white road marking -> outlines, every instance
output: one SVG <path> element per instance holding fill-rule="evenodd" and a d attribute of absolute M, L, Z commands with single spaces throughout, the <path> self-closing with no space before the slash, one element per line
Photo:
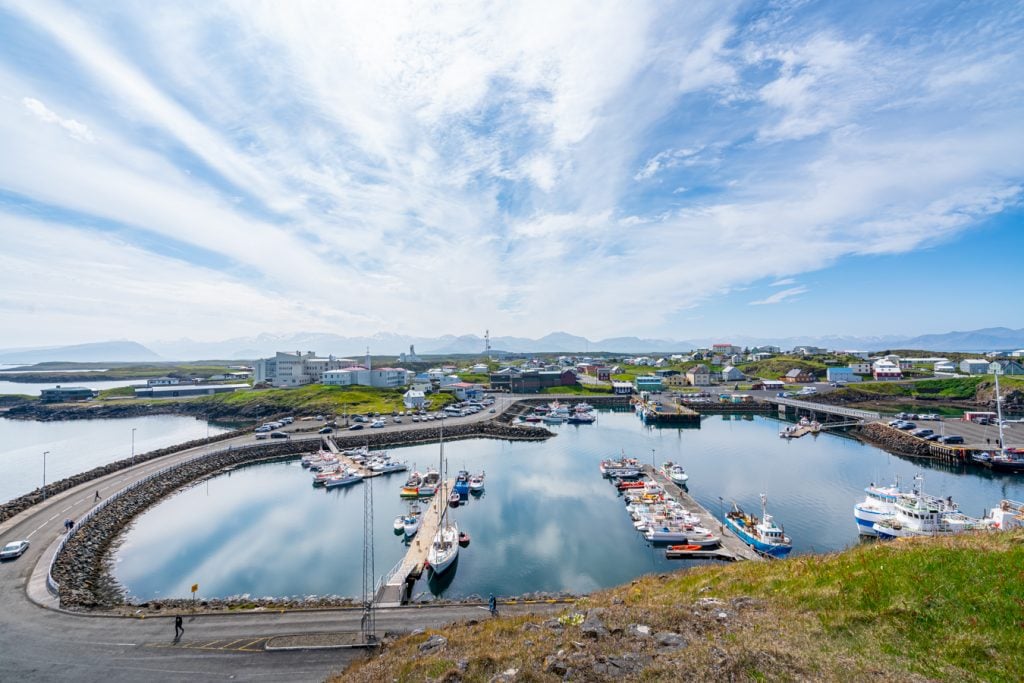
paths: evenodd
<path fill-rule="evenodd" d="M 136 646 L 136 643 L 129 643 L 107 642 L 81 641 L 78 641 L 78 644 L 92 645 L 115 646 Z"/>

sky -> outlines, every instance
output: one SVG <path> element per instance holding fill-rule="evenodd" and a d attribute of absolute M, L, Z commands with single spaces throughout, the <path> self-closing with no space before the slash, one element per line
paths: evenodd
<path fill-rule="evenodd" d="M 468 333 L 538 337 L 558 329 L 596 339 L 615 336 L 682 339 L 723 335 L 908 335 L 993 326 L 1024 327 L 1019 280 L 1024 234 L 1024 5 L 1016 2 L 541 2 L 352 3 L 324 2 L 0 2 L 0 348 L 108 340 L 218 340 L 267 332 L 395 333 L 424 336 Z"/>

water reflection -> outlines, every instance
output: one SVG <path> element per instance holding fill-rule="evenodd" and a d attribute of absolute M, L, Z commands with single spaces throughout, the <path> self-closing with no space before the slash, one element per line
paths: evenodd
<path fill-rule="evenodd" d="M 412 593 L 456 598 L 474 594 L 512 595 L 535 591 L 584 592 L 625 582 L 639 574 L 679 567 L 635 532 L 619 493 L 598 475 L 597 462 L 623 451 L 644 461 L 680 461 L 688 471 L 690 494 L 716 515 L 734 499 L 745 508 L 759 508 L 758 493 L 768 493 L 770 510 L 794 540 L 795 553 L 839 550 L 858 541 L 851 508 L 869 482 L 891 480 L 897 473 L 905 481 L 925 469 L 925 490 L 938 496 L 952 495 L 966 512 L 977 514 L 1003 497 L 1024 498 L 1022 480 L 978 470 L 945 470 L 939 462 L 906 460 L 849 438 L 826 434 L 794 440 L 778 439 L 779 421 L 765 416 L 707 416 L 698 430 L 648 429 L 630 412 L 603 412 L 596 426 L 553 426 L 559 436 L 544 443 L 457 441 L 445 445 L 450 470 L 487 471 L 485 494 L 470 496 L 448 512 L 473 539 L 459 554 L 458 566 L 433 580 L 424 574 Z M 255 595 L 360 595 L 364 485 L 374 486 L 375 567 L 381 575 L 402 558 L 407 548 L 403 534 L 393 534 L 393 520 L 408 507 L 398 496 L 405 474 L 377 478 L 353 487 L 328 491 L 311 488 L 309 473 L 293 462 L 246 467 L 198 486 L 156 506 L 141 517 L 117 555 L 116 575 L 137 597 L 185 596 L 191 583 L 200 582 L 202 596 Z M 423 445 L 400 450 L 401 460 L 436 463 L 437 446 Z"/>

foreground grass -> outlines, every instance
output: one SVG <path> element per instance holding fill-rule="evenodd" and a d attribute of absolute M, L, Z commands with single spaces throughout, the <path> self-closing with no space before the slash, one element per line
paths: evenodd
<path fill-rule="evenodd" d="M 487 680 L 504 670 L 518 669 L 518 680 L 560 680 L 560 676 L 545 669 L 547 656 L 570 658 L 579 680 L 604 680 L 607 675 L 587 666 L 628 651 L 650 656 L 642 670 L 624 678 L 639 680 L 867 680 L 1020 681 L 1024 666 L 1024 531 L 861 545 L 848 551 L 826 556 L 805 556 L 779 562 L 709 566 L 638 579 L 627 585 L 584 598 L 566 612 L 604 608 L 601 618 L 611 633 L 596 640 L 585 637 L 572 623 L 557 631 L 541 625 L 547 617 L 511 617 L 452 627 L 398 640 L 377 658 L 353 664 L 337 681 Z M 681 651 L 659 654 L 650 640 L 629 636 L 629 624 L 648 624 L 652 630 L 680 633 L 689 644 Z M 417 647 L 435 632 L 449 639 L 444 647 L 424 655 Z M 697 602 L 707 597 L 722 601 L 710 607 Z"/>

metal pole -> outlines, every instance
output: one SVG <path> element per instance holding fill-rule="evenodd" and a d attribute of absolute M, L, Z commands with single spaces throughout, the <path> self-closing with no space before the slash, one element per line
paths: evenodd
<path fill-rule="evenodd" d="M 134 437 L 136 428 L 131 428 L 131 465 L 134 466 L 134 459 L 135 455 L 134 448 Z"/>
<path fill-rule="evenodd" d="M 49 451 L 44 451 L 43 454 L 43 500 L 47 499 L 46 498 L 46 457 Z"/>

